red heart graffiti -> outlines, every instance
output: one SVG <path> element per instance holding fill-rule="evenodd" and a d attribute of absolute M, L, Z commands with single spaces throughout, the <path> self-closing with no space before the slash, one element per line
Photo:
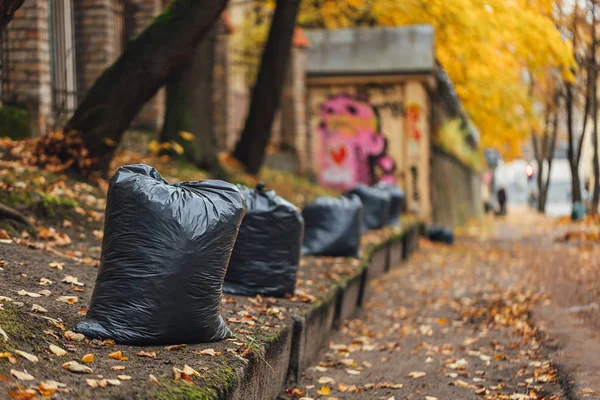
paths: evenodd
<path fill-rule="evenodd" d="M 346 153 L 346 148 L 342 146 L 340 146 L 337 151 L 333 150 L 330 150 L 330 153 L 333 159 L 336 164 L 341 165 L 346 158 L 347 152 Z"/>

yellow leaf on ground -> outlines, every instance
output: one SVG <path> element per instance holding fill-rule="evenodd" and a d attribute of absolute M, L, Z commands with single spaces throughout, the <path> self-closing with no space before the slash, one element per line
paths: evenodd
<path fill-rule="evenodd" d="M 92 369 L 88 367 L 78 363 L 77 361 L 70 361 L 63 364 L 62 367 L 67 370 L 71 372 L 78 373 L 93 373 Z"/>
<path fill-rule="evenodd" d="M 19 380 L 26 381 L 30 381 L 35 379 L 33 376 L 25 372 L 20 371 L 12 369 L 10 370 L 10 374 L 14 377 Z"/>
<path fill-rule="evenodd" d="M 331 389 L 327 386 L 322 386 L 317 392 L 318 394 L 324 396 L 322 395 L 327 395 L 331 394 Z"/>
<path fill-rule="evenodd" d="M 41 297 L 41 295 L 37 293 L 30 292 L 23 290 L 21 290 L 17 292 L 18 295 L 23 296 L 27 296 L 35 298 L 37 298 Z"/>
<path fill-rule="evenodd" d="M 28 360 L 34 363 L 37 363 L 39 360 L 37 356 L 30 354 L 20 350 L 15 350 L 15 353 Z"/>
<path fill-rule="evenodd" d="M 414 378 L 420 378 L 426 376 L 427 374 L 426 372 L 418 371 L 414 372 L 409 373 L 409 377 Z"/>
<path fill-rule="evenodd" d="M 159 143 L 155 140 L 151 140 L 147 147 L 150 152 L 155 155 L 156 155 L 160 152 L 161 148 Z"/>
<path fill-rule="evenodd" d="M 53 269 L 60 270 L 58 271 L 63 270 L 63 264 L 61 263 L 55 262 L 51 262 L 50 264 L 49 262 L 49 267 Z"/>
<path fill-rule="evenodd" d="M 117 371 L 121 371 L 126 369 L 126 367 L 124 366 L 115 366 L 111 367 L 111 370 Z"/>
<path fill-rule="evenodd" d="M 217 354 L 214 349 L 210 348 L 209 349 L 205 349 L 200 352 L 200 354 L 205 355 L 216 356 Z"/>
<path fill-rule="evenodd" d="M 81 358 L 81 360 L 82 362 L 87 363 L 92 363 L 94 360 L 94 355 L 90 353 L 85 355 Z"/>
<path fill-rule="evenodd" d="M 0 359 L 7 359 L 10 363 L 15 364 L 19 361 L 9 352 L 3 352 L 1 353 L 0 354 Z"/>
<path fill-rule="evenodd" d="M 57 301 L 64 302 L 68 304 L 73 304 L 78 302 L 78 297 L 76 296 L 61 296 L 57 298 Z"/>
<path fill-rule="evenodd" d="M 31 310 L 33 312 L 46 313 L 48 312 L 47 309 L 46 309 L 40 305 L 36 304 L 33 304 Z"/>
<path fill-rule="evenodd" d="M 201 375 L 200 373 L 192 368 L 186 364 L 183 368 L 182 371 L 185 375 L 192 376 L 196 376 L 200 377 Z"/>
<path fill-rule="evenodd" d="M 84 334 L 78 333 L 73 332 L 69 330 L 63 333 L 63 337 L 67 339 L 67 340 L 80 342 L 84 340 L 85 338 Z"/>
<path fill-rule="evenodd" d="M 4 330 L 0 327 L 0 335 L 6 343 L 9 340 L 8 336 Z"/>
<path fill-rule="evenodd" d="M 118 379 L 123 381 L 127 380 L 131 380 L 132 378 L 131 376 L 125 375 L 117 375 Z"/>
<path fill-rule="evenodd" d="M 171 142 L 172 149 L 179 155 L 181 155 L 184 153 L 184 149 L 179 143 L 175 142 Z"/>
<path fill-rule="evenodd" d="M 154 375 L 150 374 L 149 375 L 149 380 L 151 383 L 158 384 L 158 380 Z"/>
<path fill-rule="evenodd" d="M 195 139 L 195 135 L 192 134 L 192 133 L 185 131 L 180 131 L 179 136 L 185 140 L 188 141 L 192 141 Z"/>
<path fill-rule="evenodd" d="M 51 352 L 57 356 L 63 356 L 67 354 L 67 351 L 51 343 L 49 347 Z"/>

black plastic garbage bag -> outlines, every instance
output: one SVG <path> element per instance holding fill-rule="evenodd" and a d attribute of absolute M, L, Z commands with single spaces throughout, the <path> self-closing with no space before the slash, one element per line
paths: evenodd
<path fill-rule="evenodd" d="M 359 197 L 355 193 L 348 196 L 336 198 L 324 196 L 318 198 L 303 209 L 302 213 L 305 223 L 305 229 L 302 253 L 307 255 L 341 257 L 353 257 L 358 256 L 364 217 L 363 205 Z"/>
<path fill-rule="evenodd" d="M 388 221 L 389 226 L 390 225 L 396 226 L 400 225 L 400 214 L 406 211 L 406 196 L 404 190 L 397 186 L 384 182 L 378 182 L 374 187 L 389 193 L 391 197 L 390 209 L 390 213 Z"/>
<path fill-rule="evenodd" d="M 364 223 L 363 230 L 367 230 L 380 229 L 387 225 L 389 219 L 391 202 L 391 195 L 386 191 L 374 187 L 370 187 L 364 184 L 359 184 L 345 194 L 347 195 L 354 194 L 361 199 L 364 209 Z"/>
<path fill-rule="evenodd" d="M 452 229 L 439 225 L 431 225 L 427 230 L 426 235 L 428 239 L 434 242 L 440 242 L 452 245 L 454 242 L 454 234 Z"/>
<path fill-rule="evenodd" d="M 251 190 L 242 186 L 242 192 L 247 201 L 248 207 L 247 213 L 242 222 L 228 268 L 223 288 L 226 293 L 249 296 L 261 295 L 279 297 L 289 293 L 293 294 L 296 282 L 296 276 L 300 260 L 304 223 L 301 213 L 293 204 L 276 195 L 273 190 L 265 191 L 263 184 L 258 184 L 256 189 Z"/>
<path fill-rule="evenodd" d="M 111 338 L 120 344 L 149 345 L 208 342 L 222 340 L 231 334 L 220 314 L 221 290 L 227 266 L 246 207 L 245 200 L 237 187 L 224 181 L 211 180 L 168 184 L 154 168 L 140 164 L 121 167 L 111 179 L 108 194 L 101 263 L 86 320 L 77 325 L 76 330 L 91 338 Z"/>

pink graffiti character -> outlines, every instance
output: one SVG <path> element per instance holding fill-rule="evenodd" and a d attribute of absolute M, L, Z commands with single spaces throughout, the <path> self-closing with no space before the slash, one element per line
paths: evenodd
<path fill-rule="evenodd" d="M 320 139 L 320 156 L 319 181 L 322 185 L 346 190 L 351 188 L 360 182 L 370 184 L 374 183 L 376 166 L 383 172 L 382 177 L 387 181 L 392 180 L 395 167 L 394 161 L 385 154 L 387 149 L 387 140 L 379 131 L 379 119 L 375 110 L 369 103 L 357 100 L 347 95 L 339 95 L 331 98 L 321 106 L 321 121 L 318 128 Z"/>

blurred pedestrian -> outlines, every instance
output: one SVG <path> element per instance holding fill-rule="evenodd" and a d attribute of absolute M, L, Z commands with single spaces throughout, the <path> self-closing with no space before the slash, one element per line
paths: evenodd
<path fill-rule="evenodd" d="M 506 210 L 507 196 L 506 191 L 504 187 L 502 187 L 498 190 L 497 195 L 497 200 L 500 208 L 499 211 L 499 215 L 504 215 L 506 214 Z"/>

